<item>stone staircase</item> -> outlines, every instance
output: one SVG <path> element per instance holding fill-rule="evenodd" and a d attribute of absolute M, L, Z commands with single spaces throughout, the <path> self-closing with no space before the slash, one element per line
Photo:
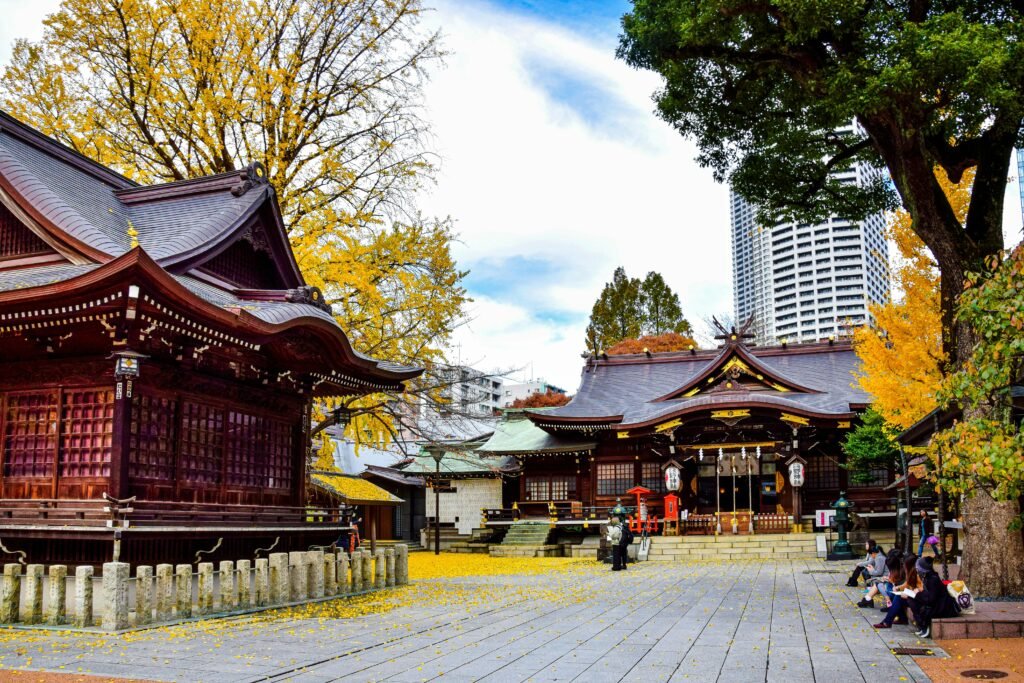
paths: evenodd
<path fill-rule="evenodd" d="M 559 545 L 547 543 L 552 530 L 549 522 L 537 522 L 523 521 L 511 525 L 500 545 L 491 545 L 490 550 L 490 555 L 496 557 L 553 557 L 561 555 L 562 550 Z"/>
<path fill-rule="evenodd" d="M 727 561 L 742 560 L 785 560 L 817 558 L 815 534 L 777 534 L 735 535 L 727 534 L 718 536 L 688 536 L 670 537 L 658 536 L 653 538 L 649 554 L 649 561 L 723 560 Z"/>

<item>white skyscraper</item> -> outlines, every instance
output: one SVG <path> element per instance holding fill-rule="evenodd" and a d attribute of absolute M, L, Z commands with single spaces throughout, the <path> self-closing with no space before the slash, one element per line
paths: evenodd
<path fill-rule="evenodd" d="M 835 216 L 816 224 L 784 222 L 760 227 L 756 220 L 756 209 L 732 190 L 731 202 L 734 302 L 737 324 L 753 314 L 755 318 L 754 332 L 758 343 L 815 341 L 849 334 L 852 328 L 871 322 L 868 305 L 887 302 L 890 295 L 888 247 L 884 237 L 885 217 L 879 212 L 857 223 Z M 879 171 L 865 164 L 855 164 L 833 175 L 843 183 L 866 185 L 878 177 Z"/>

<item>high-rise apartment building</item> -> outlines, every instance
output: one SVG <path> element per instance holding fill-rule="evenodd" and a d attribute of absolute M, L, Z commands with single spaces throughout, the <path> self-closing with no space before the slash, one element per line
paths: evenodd
<path fill-rule="evenodd" d="M 731 213 L 735 317 L 739 323 L 753 315 L 756 321 L 752 329 L 759 344 L 820 340 L 847 335 L 855 327 L 872 322 L 868 305 L 888 302 L 890 289 L 888 247 L 884 236 L 885 218 L 880 212 L 857 222 L 833 215 L 820 223 L 779 222 L 769 226 L 760 226 L 756 219 L 757 209 L 732 190 L 731 195 Z M 865 164 L 855 164 L 833 174 L 842 183 L 866 185 L 875 181 L 881 172 Z"/>

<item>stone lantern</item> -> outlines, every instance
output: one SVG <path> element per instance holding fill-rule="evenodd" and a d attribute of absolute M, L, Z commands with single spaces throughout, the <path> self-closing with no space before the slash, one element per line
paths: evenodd
<path fill-rule="evenodd" d="M 853 503 L 845 498 L 845 491 L 841 491 L 839 499 L 829 506 L 836 511 L 835 516 L 838 532 L 838 539 L 828 557 L 829 560 L 844 560 L 853 558 L 853 554 L 847 536 L 847 529 L 850 522 L 849 512 L 854 507 Z"/>

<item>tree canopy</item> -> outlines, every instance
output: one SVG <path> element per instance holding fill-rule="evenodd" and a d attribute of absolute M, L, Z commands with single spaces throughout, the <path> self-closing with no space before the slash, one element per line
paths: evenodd
<path fill-rule="evenodd" d="M 682 312 L 679 297 L 665 282 L 663 277 L 657 272 L 649 272 L 642 281 L 638 278 L 630 278 L 623 267 L 619 267 L 614 271 L 612 281 L 606 284 L 593 307 L 587 331 L 587 345 L 595 351 L 606 350 L 626 339 L 636 339 L 645 335 L 658 336 L 669 332 L 690 335 L 691 327 Z"/>
<path fill-rule="evenodd" d="M 693 338 L 676 332 L 668 332 L 663 334 L 646 336 L 635 339 L 624 339 L 610 347 L 605 352 L 609 355 L 617 355 L 642 353 L 646 351 L 654 353 L 691 350 L 697 348 L 697 343 Z"/>
<path fill-rule="evenodd" d="M 891 434 L 887 432 L 885 420 L 881 414 L 872 408 L 865 412 L 859 425 L 847 435 L 843 443 L 843 450 L 846 455 L 845 467 L 849 472 L 850 480 L 857 483 L 872 483 L 875 479 L 872 470 L 892 468 L 898 456 L 898 450 Z"/>
<path fill-rule="evenodd" d="M 438 33 L 422 30 L 420 0 L 273 0 L 248 4 L 221 0 L 64 0 L 38 42 L 17 41 L 0 85 L 0 106 L 78 151 L 141 182 L 173 181 L 240 169 L 255 160 L 263 163 L 274 188 L 296 257 L 308 284 L 320 286 L 357 350 L 387 360 L 427 367 L 441 362 L 453 328 L 460 323 L 467 294 L 450 248 L 454 237 L 450 222 L 418 215 L 414 192 L 432 179 L 433 169 L 422 112 L 422 88 L 430 68 L 442 59 Z M 349 431 L 358 440 L 385 441 L 404 414 L 392 397 L 373 396 L 349 403 L 356 412 Z M 411 400 L 431 400 L 439 395 L 426 379 L 410 383 Z"/>
<path fill-rule="evenodd" d="M 535 392 L 524 398 L 517 399 L 509 406 L 514 409 L 525 408 L 533 408 L 556 407 L 566 405 L 573 397 L 563 392 L 557 392 L 553 391 L 549 388 L 546 392 Z"/>

